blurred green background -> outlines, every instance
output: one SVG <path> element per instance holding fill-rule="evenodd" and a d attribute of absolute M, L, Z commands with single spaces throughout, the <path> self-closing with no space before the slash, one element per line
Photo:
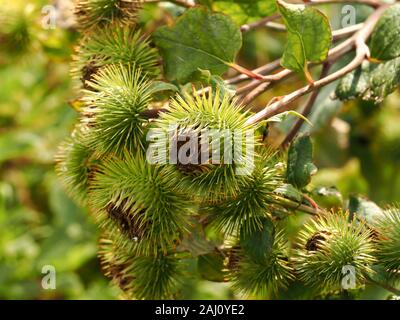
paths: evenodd
<path fill-rule="evenodd" d="M 102 275 L 97 257 L 97 229 L 85 210 L 76 206 L 65 194 L 55 176 L 53 158 L 59 143 L 68 136 L 77 118 L 77 113 L 68 102 L 77 98 L 69 73 L 71 57 L 79 35 L 67 23 L 68 17 L 53 29 L 44 27 L 42 9 L 49 1 L 0 0 L 0 299 L 118 299 L 119 291 L 109 285 L 108 280 Z M 323 90 L 311 118 L 315 126 L 303 128 L 313 132 L 316 144 L 315 153 L 319 172 L 313 181 L 314 185 L 337 186 L 345 196 L 355 193 L 364 194 L 381 205 L 392 204 L 400 200 L 400 92 L 392 94 L 381 106 L 358 101 L 342 104 L 331 99 L 335 84 Z M 244 41 L 245 46 L 240 56 L 240 64 L 249 68 L 258 66 L 279 57 L 283 51 L 284 39 L 279 32 L 260 30 L 246 34 Z M 194 281 L 185 287 L 185 297 L 198 299 L 229 298 L 234 296 L 225 284 L 216 284 L 205 281 Z M 155 25 L 154 20 L 167 12 L 166 20 L 180 11 L 173 7 L 164 12 L 153 5 L 148 7 L 141 13 L 141 25 L 152 30 Z M 301 85 L 303 79 L 291 78 L 282 85 L 259 97 L 253 104 L 255 108 L 264 106 L 270 97 L 282 94 Z M 44 265 L 53 265 L 57 272 L 57 286 L 55 290 L 44 290 L 41 285 Z M 384 298 L 388 292 L 372 288 L 363 293 L 365 298 Z M 288 120 L 272 132 L 270 136 L 275 137 L 287 131 L 292 120 Z M 328 11 L 335 26 L 340 18 L 340 7 L 334 7 Z M 294 234 L 302 224 L 303 216 L 290 221 Z M 293 290 L 287 298 L 302 298 L 301 287 Z M 360 9 L 360 20 L 366 14 Z M 69 1 L 54 1 L 57 5 Z"/>

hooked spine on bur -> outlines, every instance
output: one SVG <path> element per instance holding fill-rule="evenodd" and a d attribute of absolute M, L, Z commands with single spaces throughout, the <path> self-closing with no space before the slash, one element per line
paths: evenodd
<path fill-rule="evenodd" d="M 114 26 L 112 24 L 125 25 L 135 25 L 136 23 L 138 11 L 141 9 L 144 0 L 76 0 L 75 5 L 75 16 L 77 20 L 77 24 L 79 29 L 86 31 L 86 30 L 100 26 L 105 28 Z"/>

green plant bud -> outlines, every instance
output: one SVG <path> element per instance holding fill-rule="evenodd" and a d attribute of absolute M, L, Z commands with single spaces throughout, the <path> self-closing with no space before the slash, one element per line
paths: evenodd
<path fill-rule="evenodd" d="M 256 149 L 258 154 L 253 173 L 248 177 L 239 181 L 239 189 L 236 195 L 220 203 L 208 207 L 207 209 L 210 213 L 210 222 L 212 226 L 228 235 L 239 234 L 240 230 L 250 234 L 259 230 L 262 225 L 262 220 L 270 214 L 272 209 L 277 210 L 273 205 L 274 200 L 273 195 L 274 190 L 283 182 L 284 168 L 279 167 L 280 160 L 279 156 L 269 151 L 264 146 Z"/>
<path fill-rule="evenodd" d="M 307 223 L 300 234 L 298 242 L 298 247 L 295 251 L 295 255 L 293 259 L 298 274 L 301 279 L 309 285 L 330 290 L 337 290 L 342 288 L 342 281 L 345 275 L 344 268 L 353 267 L 355 272 L 355 285 L 360 287 L 365 281 L 366 277 L 373 273 L 372 264 L 376 261 L 374 257 L 375 250 L 370 238 L 371 233 L 364 224 L 359 222 L 354 218 L 349 220 L 349 214 L 342 212 L 332 212 L 323 216 L 319 216 Z"/>
<path fill-rule="evenodd" d="M 111 153 L 121 155 L 126 151 L 132 153 L 138 150 L 144 150 L 144 131 L 147 120 L 141 113 L 148 108 L 148 106 L 151 101 L 151 83 L 141 77 L 141 69 L 136 69 L 134 65 L 126 68 L 121 65 L 111 65 L 101 70 L 94 78 L 90 85 L 94 90 L 88 91 L 84 99 L 86 107 L 83 111 L 83 116 L 82 121 L 87 123 L 90 128 L 89 142 L 91 147 L 102 154 Z"/>
<path fill-rule="evenodd" d="M 252 171 L 256 155 L 254 151 L 258 140 L 253 136 L 246 141 L 246 134 L 254 133 L 252 126 L 245 123 L 248 115 L 236 101 L 231 99 L 228 95 L 217 90 L 207 95 L 179 96 L 166 108 L 166 112 L 162 113 L 156 123 L 157 127 L 161 132 L 158 144 L 168 147 L 168 151 L 173 150 L 172 146 L 173 142 L 178 140 L 177 145 L 176 164 L 171 164 L 172 170 L 180 173 L 182 177 L 180 187 L 187 192 L 201 197 L 204 202 L 217 202 L 227 197 L 237 195 L 241 181 L 245 180 Z M 181 136 L 188 137 L 192 134 L 197 142 L 197 150 L 190 150 L 189 155 L 183 148 L 189 141 L 179 141 Z M 225 157 L 225 150 L 229 150 L 229 142 L 237 150 L 236 157 L 229 151 L 230 161 Z M 181 152 L 192 159 L 185 164 L 180 158 Z M 213 152 L 219 152 L 218 161 L 213 161 Z M 238 133 L 242 140 L 234 139 L 234 133 Z M 171 135 L 171 127 L 176 129 Z M 205 162 L 201 158 L 205 153 Z M 238 170 L 243 170 L 242 174 L 238 174 Z M 227 137 L 222 132 L 228 133 Z M 208 146 L 208 152 L 204 151 Z"/>
<path fill-rule="evenodd" d="M 389 271 L 392 275 L 400 278 L 400 210 L 397 208 L 393 208 L 384 212 L 383 216 L 379 218 L 376 225 L 375 225 L 378 236 L 377 242 L 378 248 L 377 254 L 379 261 L 387 271 Z"/>
<path fill-rule="evenodd" d="M 72 74 L 76 80 L 80 79 L 85 89 L 92 89 L 87 82 L 92 80 L 102 67 L 112 64 L 134 64 L 143 71 L 141 75 L 153 78 L 159 74 L 159 69 L 157 65 L 158 54 L 156 50 L 149 45 L 148 38 L 142 35 L 140 31 L 127 27 L 116 27 L 97 30 L 95 33 L 87 35 L 82 39 L 73 58 L 72 69 Z"/>
<path fill-rule="evenodd" d="M 264 261 L 255 261 L 241 249 L 236 249 L 230 257 L 228 266 L 231 268 L 231 277 L 232 285 L 235 291 L 245 296 L 265 297 L 270 294 L 277 292 L 279 288 L 286 287 L 292 278 L 291 274 L 292 270 L 288 262 L 288 257 L 286 251 L 286 243 L 283 237 L 283 232 L 277 232 L 271 252 L 264 259 Z"/>
<path fill-rule="evenodd" d="M 112 27 L 113 23 L 119 24 L 134 25 L 136 22 L 138 12 L 141 8 L 143 0 L 76 0 L 75 15 L 76 16 L 79 28 L 83 31 L 87 31 L 87 30 L 97 26 L 104 27 Z"/>
<path fill-rule="evenodd" d="M 89 203 L 98 223 L 112 234 L 122 234 L 115 239 L 119 245 L 128 247 L 139 254 L 150 255 L 159 252 L 166 252 L 177 245 L 180 241 L 183 235 L 188 234 L 189 216 L 192 212 L 192 203 L 175 191 L 176 178 L 163 168 L 148 164 L 142 155 L 132 156 L 127 154 L 124 159 L 114 158 L 104 162 L 100 167 L 93 179 L 89 197 Z"/>
<path fill-rule="evenodd" d="M 78 203 L 82 205 L 86 203 L 89 184 L 98 165 L 99 161 L 94 152 L 88 145 L 86 140 L 88 131 L 82 126 L 78 126 L 73 132 L 70 137 L 59 146 L 57 154 L 55 155 L 56 171 L 68 195 Z"/>
<path fill-rule="evenodd" d="M 100 261 L 103 271 L 112 281 L 117 286 L 124 292 L 127 298 L 134 299 L 171 299 L 175 297 L 183 278 L 183 261 L 171 253 L 166 255 L 159 253 L 154 256 L 137 256 L 134 252 L 127 250 L 116 243 L 110 235 L 106 235 L 100 240 L 99 247 L 99 255 Z"/>

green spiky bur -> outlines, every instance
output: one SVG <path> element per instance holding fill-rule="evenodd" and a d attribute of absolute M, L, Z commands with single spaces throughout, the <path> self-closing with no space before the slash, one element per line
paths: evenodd
<path fill-rule="evenodd" d="M 178 288 L 180 287 L 184 273 L 184 264 L 176 255 L 171 253 L 167 255 L 161 254 L 157 254 L 154 256 L 139 256 L 123 247 L 119 246 L 110 234 L 106 234 L 100 241 L 99 246 L 99 255 L 102 268 L 106 276 L 112 279 L 112 282 L 124 292 L 127 298 L 142 299 L 169 299 L 173 298 Z"/>
<path fill-rule="evenodd" d="M 89 148 L 88 144 L 86 140 L 87 134 L 87 128 L 82 126 L 78 126 L 67 140 L 66 140 L 61 144 L 55 157 L 56 165 L 56 171 L 67 193 L 78 203 L 82 205 L 86 204 L 88 187 L 90 179 L 96 169 L 96 166 L 99 162 L 93 149 Z"/>
<path fill-rule="evenodd" d="M 254 296 L 265 297 L 278 291 L 279 288 L 288 286 L 289 281 L 293 278 L 292 269 L 289 264 L 286 249 L 286 243 L 282 232 L 278 232 L 276 235 L 271 253 L 262 261 L 258 261 L 256 262 L 241 249 L 237 249 L 237 250 L 230 259 L 237 259 L 230 268 L 231 270 L 231 279 L 234 290 L 245 297 Z"/>
<path fill-rule="evenodd" d="M 125 25 L 132 25 L 136 23 L 137 13 L 140 8 L 143 1 L 141 0 L 77 0 L 75 12 L 79 28 L 84 31 L 98 26 L 103 27 L 109 27 L 113 24 Z"/>
<path fill-rule="evenodd" d="M 187 231 L 189 223 L 188 218 L 192 211 L 193 204 L 175 191 L 174 187 L 177 181 L 175 176 L 163 168 L 148 164 L 142 155 L 131 156 L 127 153 L 123 159 L 114 158 L 109 160 L 99 167 L 99 172 L 94 176 L 90 192 L 89 202 L 98 223 L 113 234 L 120 234 L 117 240 L 119 245 L 129 247 L 136 252 L 148 255 L 155 254 L 160 251 L 166 252 L 175 246 Z"/>
<path fill-rule="evenodd" d="M 4 52 L 10 55 L 20 55 L 27 52 L 31 44 L 34 37 L 32 27 L 33 21 L 31 8 L 29 6 L 23 11 L 0 8 L 0 50 L 2 54 Z"/>
<path fill-rule="evenodd" d="M 223 94 L 218 90 L 211 93 L 207 96 L 196 95 L 192 96 L 187 95 L 184 97 L 179 96 L 171 102 L 167 109 L 156 122 L 156 126 L 161 132 L 158 144 L 170 147 L 169 137 L 168 133 L 172 127 L 176 127 L 179 132 L 191 131 L 201 137 L 203 130 L 229 130 L 233 134 L 236 130 L 240 131 L 244 134 L 253 130 L 253 126 L 245 124 L 248 116 L 247 113 L 243 112 L 242 108 L 236 101 L 231 99 L 227 94 Z M 216 202 L 233 195 L 238 191 L 240 181 L 245 179 L 246 174 L 238 175 L 236 169 L 241 168 L 249 168 L 249 175 L 252 171 L 253 167 L 248 159 L 254 160 L 254 149 L 257 144 L 256 138 L 246 141 L 244 136 L 243 141 L 242 148 L 237 159 L 233 157 L 231 164 L 223 163 L 223 159 L 224 151 L 220 152 L 221 158 L 221 164 L 213 164 L 209 162 L 198 165 L 194 170 L 187 170 L 181 165 L 171 165 L 170 167 L 181 174 L 182 178 L 180 185 L 183 190 L 187 190 L 189 194 L 197 194 L 204 201 Z M 240 165 L 238 160 L 244 160 Z M 223 140 L 220 146 L 224 146 Z"/>
<path fill-rule="evenodd" d="M 263 147 L 258 148 L 254 171 L 250 176 L 240 181 L 239 190 L 236 196 L 228 199 L 220 203 L 206 208 L 211 212 L 210 217 L 212 226 L 228 235 L 239 234 L 239 231 L 242 227 L 247 233 L 251 233 L 259 229 L 261 218 L 268 216 L 273 208 L 274 199 L 273 198 L 273 192 L 283 181 L 283 172 L 282 167 L 276 166 L 280 159 L 278 155 L 274 154 Z"/>
<path fill-rule="evenodd" d="M 376 230 L 378 234 L 377 245 L 377 255 L 380 263 L 390 274 L 394 275 L 398 278 L 400 278 L 400 209 L 396 208 L 392 208 L 384 212 L 384 215 L 378 219 L 376 226 Z"/>
<path fill-rule="evenodd" d="M 112 65 L 103 69 L 94 78 L 90 85 L 94 90 L 87 91 L 83 100 L 86 106 L 83 113 L 84 115 L 82 121 L 87 122 L 90 129 L 88 140 L 91 147 L 100 153 L 113 153 L 121 155 L 126 151 L 132 153 L 138 150 L 144 150 L 144 127 L 147 121 L 141 113 L 147 109 L 152 98 L 151 83 L 143 78 L 141 70 L 133 66 Z"/>
<path fill-rule="evenodd" d="M 300 233 L 297 248 L 293 259 L 299 278 L 309 285 L 328 290 L 334 290 L 341 289 L 343 275 L 343 267 L 350 266 L 355 268 L 357 286 L 362 285 L 367 277 L 373 273 L 372 266 L 376 260 L 374 256 L 375 249 L 371 240 L 371 233 L 363 223 L 359 223 L 356 219 L 349 220 L 349 214 L 342 212 L 332 212 L 324 216 L 319 216 L 306 224 L 304 228 Z"/>
<path fill-rule="evenodd" d="M 77 49 L 72 66 L 72 73 L 75 79 L 81 79 L 85 88 L 87 86 L 86 81 L 92 80 L 95 74 L 103 67 L 112 64 L 135 64 L 137 68 L 141 69 L 144 75 L 151 78 L 155 77 L 160 73 L 157 64 L 158 55 L 156 50 L 149 45 L 148 38 L 142 35 L 140 31 L 133 28 L 125 27 L 116 27 L 114 28 L 98 29 L 95 33 L 86 35 L 81 41 Z"/>

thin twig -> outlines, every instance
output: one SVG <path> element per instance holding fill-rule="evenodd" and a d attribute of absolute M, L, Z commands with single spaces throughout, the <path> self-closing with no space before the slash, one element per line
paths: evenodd
<path fill-rule="evenodd" d="M 287 69 L 285 69 L 272 76 L 268 77 L 269 81 L 261 81 L 253 79 L 251 82 L 237 90 L 237 95 L 241 95 L 248 94 L 248 96 L 243 97 L 242 101 L 248 103 L 252 101 L 260 94 L 270 87 L 271 82 L 276 82 L 294 74 L 294 72 Z M 330 50 L 328 54 L 327 60 L 331 62 L 336 60 L 343 55 L 351 50 L 354 45 L 354 42 L 352 38 L 349 38 Z M 349 33 L 351 34 L 354 28 L 348 28 L 340 29 L 342 34 Z M 312 67 L 319 64 L 310 63 L 308 67 Z M 245 75 L 240 75 L 244 78 L 249 78 Z M 360 25 L 356 30 L 361 30 Z M 253 72 L 257 72 L 257 69 L 254 69 Z"/>
<path fill-rule="evenodd" d="M 332 35 L 333 41 L 336 41 L 353 34 L 362 28 L 363 24 L 364 23 L 360 23 L 355 25 L 332 31 Z M 274 22 L 270 22 L 266 24 L 266 28 L 272 29 L 275 31 L 285 32 L 287 30 L 285 25 L 278 23 Z"/>
<path fill-rule="evenodd" d="M 341 39 L 349 35 L 351 35 L 358 31 L 363 27 L 364 23 L 360 23 L 358 24 L 346 27 L 341 29 L 335 30 L 332 32 L 333 40 L 334 41 L 340 40 Z"/>
<path fill-rule="evenodd" d="M 196 4 L 192 1 L 180 0 L 145 0 L 146 3 L 153 3 L 168 2 L 187 8 L 191 8 L 195 7 Z"/>
<path fill-rule="evenodd" d="M 281 145 L 282 148 L 284 148 L 295 138 L 297 134 L 300 130 L 304 122 L 303 118 L 298 118 L 293 127 L 288 134 L 284 140 Z M 308 117 L 316 101 L 320 91 L 320 87 L 319 89 L 313 91 L 308 101 L 301 114 L 305 117 Z M 331 66 L 332 65 L 328 62 L 324 64 L 321 72 L 320 79 L 325 78 L 328 74 Z"/>
<path fill-rule="evenodd" d="M 329 4 L 336 4 L 334 3 L 340 4 L 349 3 L 358 4 L 362 4 L 370 6 L 374 8 L 376 8 L 380 7 L 383 3 L 379 1 L 375 0 L 308 0 L 308 2 L 310 5 Z"/>
<path fill-rule="evenodd" d="M 264 65 L 253 70 L 251 70 L 255 73 L 262 74 L 262 75 L 267 74 L 275 70 L 280 67 L 280 58 L 276 60 L 268 63 Z M 232 78 L 225 81 L 226 84 L 235 84 L 245 80 L 249 79 L 248 75 L 240 74 Z"/>
<path fill-rule="evenodd" d="M 278 13 L 271 16 L 269 16 L 255 22 L 249 24 L 245 24 L 241 26 L 241 30 L 242 32 L 246 32 L 256 28 L 264 26 L 270 22 L 276 20 L 280 18 L 280 13 L 279 15 Z"/>
<path fill-rule="evenodd" d="M 285 25 L 277 22 L 271 21 L 266 24 L 265 27 L 271 29 L 275 31 L 284 32 L 288 31 L 287 30 Z"/>
<path fill-rule="evenodd" d="M 270 87 L 273 82 L 277 82 L 295 73 L 289 69 L 285 69 L 281 71 L 272 76 L 271 76 L 269 81 L 265 81 L 259 82 L 261 81 L 254 80 L 245 86 L 242 87 L 237 90 L 237 94 L 239 95 L 243 95 L 248 92 L 247 96 L 243 97 L 243 102 L 247 104 L 254 100 L 259 94 L 263 93 L 266 89 Z"/>
<path fill-rule="evenodd" d="M 315 215 L 321 215 L 326 213 L 325 211 L 319 208 L 315 208 L 299 203 L 283 197 L 278 196 L 274 196 L 275 203 L 283 205 L 287 208 L 303 212 L 308 214 Z"/>

